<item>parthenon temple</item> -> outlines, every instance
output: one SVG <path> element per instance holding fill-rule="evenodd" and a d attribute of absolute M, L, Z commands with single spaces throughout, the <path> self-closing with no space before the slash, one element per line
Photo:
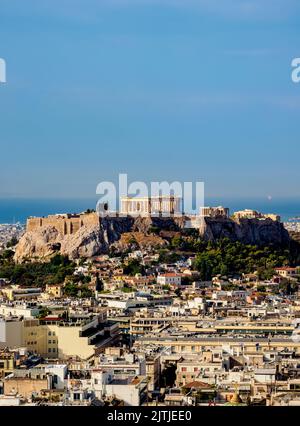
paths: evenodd
<path fill-rule="evenodd" d="M 120 213 L 126 215 L 135 215 L 148 216 L 153 215 L 172 216 L 181 215 L 182 211 L 181 206 L 181 198 L 174 196 L 159 196 L 155 197 L 121 197 L 120 204 Z"/>

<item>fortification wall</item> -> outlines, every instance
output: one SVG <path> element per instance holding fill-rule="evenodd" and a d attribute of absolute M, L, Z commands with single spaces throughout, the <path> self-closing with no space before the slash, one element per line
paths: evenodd
<path fill-rule="evenodd" d="M 87 213 L 87 214 L 54 216 L 31 218 L 27 218 L 26 232 L 33 232 L 43 227 L 53 227 L 59 231 L 62 235 L 70 235 L 75 233 L 83 226 L 93 226 L 99 224 L 99 217 L 97 213 Z"/>

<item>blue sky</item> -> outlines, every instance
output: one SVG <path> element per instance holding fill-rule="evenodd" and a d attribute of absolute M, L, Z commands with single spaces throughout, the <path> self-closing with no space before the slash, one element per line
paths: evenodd
<path fill-rule="evenodd" d="M 299 142 L 300 86 L 291 82 L 291 60 L 300 56 L 300 2 L 296 0 L 28 0 L 0 0 L 0 56 L 7 62 L 7 83 L 0 86 L 0 144 L 1 150 L 0 197 L 92 197 L 95 193 L 97 183 L 104 180 L 117 180 L 118 173 L 128 173 L 129 180 L 204 181 L 207 196 L 300 197 L 300 146 Z"/>

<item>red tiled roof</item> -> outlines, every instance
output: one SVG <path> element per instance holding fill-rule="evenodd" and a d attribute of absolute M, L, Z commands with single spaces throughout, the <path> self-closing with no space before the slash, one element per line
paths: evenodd
<path fill-rule="evenodd" d="M 173 273 L 167 273 L 163 274 L 161 274 L 157 277 L 181 277 L 181 274 Z"/>
<path fill-rule="evenodd" d="M 287 271 L 291 270 L 295 270 L 298 268 L 290 267 L 279 267 L 275 268 L 276 272 L 278 270 Z"/>

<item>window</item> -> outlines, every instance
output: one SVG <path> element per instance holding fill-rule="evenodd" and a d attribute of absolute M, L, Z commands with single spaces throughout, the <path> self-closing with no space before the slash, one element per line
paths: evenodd
<path fill-rule="evenodd" d="M 299 390 L 300 389 L 300 385 L 298 384 L 291 384 L 290 387 L 291 390 Z"/>

